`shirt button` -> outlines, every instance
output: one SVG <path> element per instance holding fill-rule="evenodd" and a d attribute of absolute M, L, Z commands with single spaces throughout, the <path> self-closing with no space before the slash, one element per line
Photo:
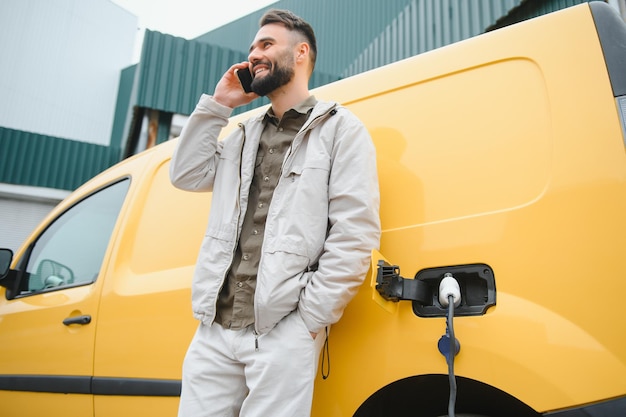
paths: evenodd
<path fill-rule="evenodd" d="M 244 254 L 242 258 L 245 261 L 249 260 L 249 258 L 250 258 L 248 254 Z M 241 283 L 242 282 L 238 283 L 241 284 Z"/>
<path fill-rule="evenodd" d="M 269 182 L 270 178 L 269 176 L 266 176 L 263 178 L 264 182 Z"/>
<path fill-rule="evenodd" d="M 259 203 L 258 206 L 258 208 L 263 208 L 264 204 L 263 203 Z"/>
<path fill-rule="evenodd" d="M 238 282 L 237 285 L 240 289 L 241 288 L 243 287 L 243 283 L 242 282 Z"/>
<path fill-rule="evenodd" d="M 255 229 L 256 230 L 253 230 L 252 234 L 254 235 L 258 235 L 259 233 L 259 231 Z"/>
<path fill-rule="evenodd" d="M 271 154 L 272 154 L 276 151 L 275 150 L 274 148 L 270 148 L 268 152 Z"/>
<path fill-rule="evenodd" d="M 278 130 L 280 132 L 282 132 L 284 130 L 283 127 L 279 127 Z"/>

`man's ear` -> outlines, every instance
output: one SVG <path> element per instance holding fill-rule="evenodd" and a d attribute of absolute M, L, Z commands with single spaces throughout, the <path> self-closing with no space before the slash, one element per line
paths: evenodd
<path fill-rule="evenodd" d="M 300 42 L 297 47 L 297 51 L 296 60 L 298 62 L 302 62 L 303 60 L 308 58 L 310 47 L 307 42 Z"/>

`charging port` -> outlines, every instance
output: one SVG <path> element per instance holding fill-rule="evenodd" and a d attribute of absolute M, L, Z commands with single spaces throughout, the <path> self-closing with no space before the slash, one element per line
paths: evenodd
<path fill-rule="evenodd" d="M 413 301 L 412 307 L 415 314 L 421 317 L 445 317 L 447 308 L 439 302 L 439 286 L 445 274 L 452 274 L 459 284 L 461 296 L 461 304 L 455 307 L 455 316 L 473 316 L 484 315 L 488 308 L 496 304 L 496 298 L 495 277 L 492 269 L 487 264 L 472 264 L 424 269 L 416 274 L 415 279 L 424 283 L 430 290 L 432 296 L 430 302 L 419 302 Z"/>
<path fill-rule="evenodd" d="M 460 305 L 455 307 L 455 316 L 473 316 L 484 315 L 488 308 L 496 304 L 495 278 L 492 268 L 485 264 L 472 264 L 432 268 L 421 270 L 416 274 L 414 279 L 403 278 L 400 274 L 400 268 L 381 260 L 378 264 L 378 268 L 376 280 L 376 289 L 382 297 L 389 301 L 397 302 L 403 300 L 410 300 L 415 314 L 421 317 L 446 317 L 447 309 L 439 300 L 439 287 L 446 274 L 452 274 L 459 283 L 461 299 Z"/>

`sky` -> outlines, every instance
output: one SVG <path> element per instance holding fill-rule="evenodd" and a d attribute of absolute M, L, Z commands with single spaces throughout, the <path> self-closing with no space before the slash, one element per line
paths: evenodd
<path fill-rule="evenodd" d="M 135 45 L 134 61 L 138 61 L 143 40 L 143 35 L 146 28 L 152 30 L 188 39 L 192 39 L 218 27 L 222 26 L 243 16 L 276 2 L 278 0 L 110 0 L 138 18 L 138 33 Z"/>

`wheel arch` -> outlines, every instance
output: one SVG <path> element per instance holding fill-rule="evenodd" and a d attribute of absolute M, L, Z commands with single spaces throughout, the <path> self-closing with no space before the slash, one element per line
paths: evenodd
<path fill-rule="evenodd" d="M 449 398 L 449 382 L 448 375 L 440 374 L 430 374 L 408 377 L 394 382 L 383 387 L 369 397 L 357 410 L 353 417 L 381 417 L 393 415 L 395 417 L 433 417 L 447 415 Z M 455 411 L 459 414 L 469 414 L 493 417 L 514 415 L 518 417 L 537 417 L 541 415 L 530 407 L 504 391 L 484 383 L 467 378 L 456 376 L 457 390 Z"/>

